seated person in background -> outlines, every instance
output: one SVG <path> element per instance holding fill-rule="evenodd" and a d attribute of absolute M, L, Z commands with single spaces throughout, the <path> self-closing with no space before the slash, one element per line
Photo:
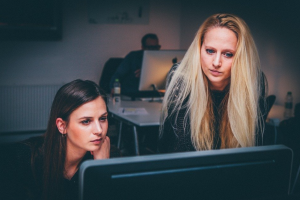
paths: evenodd
<path fill-rule="evenodd" d="M 134 93 L 138 92 L 139 81 L 140 77 L 140 72 L 142 64 L 143 56 L 143 50 L 159 50 L 161 46 L 159 45 L 159 41 L 157 36 L 158 35 L 149 33 L 144 36 L 143 37 L 141 41 L 142 45 L 142 50 L 137 51 L 133 51 L 128 54 L 120 65 L 115 73 L 112 77 L 110 83 L 111 92 L 113 95 L 113 84 L 115 80 L 115 79 L 119 79 L 121 83 L 121 93 L 123 94 Z"/>
<path fill-rule="evenodd" d="M 162 105 L 161 130 L 159 141 L 159 152 L 162 153 L 229 148 L 246 147 L 260 145 L 264 128 L 264 123 L 263 116 L 265 113 L 265 80 L 261 69 L 257 50 L 249 29 L 245 22 L 240 18 L 234 15 L 228 14 L 215 14 L 206 19 L 199 29 L 198 32 L 181 63 L 173 66 L 168 75 L 168 85 Z"/>
<path fill-rule="evenodd" d="M 46 133 L 42 136 L 31 138 L 23 142 L 16 144 L 12 157 L 7 165 L 6 173 L 7 179 L 5 184 L 6 199 L 78 199 L 78 170 L 82 162 L 88 159 L 106 159 L 110 157 L 110 139 L 106 136 L 108 127 L 106 99 L 105 94 L 95 83 L 91 81 L 75 80 L 61 87 L 56 94 L 52 105 Z"/>

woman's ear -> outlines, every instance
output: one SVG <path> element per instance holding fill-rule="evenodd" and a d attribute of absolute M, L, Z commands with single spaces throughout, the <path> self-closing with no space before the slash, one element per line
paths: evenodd
<path fill-rule="evenodd" d="M 61 134 L 66 134 L 66 122 L 61 118 L 57 118 L 56 121 L 56 125 L 58 129 Z"/>

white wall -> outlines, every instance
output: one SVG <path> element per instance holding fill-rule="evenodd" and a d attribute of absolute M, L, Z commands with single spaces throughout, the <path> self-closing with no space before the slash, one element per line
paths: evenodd
<path fill-rule="evenodd" d="M 149 24 L 145 25 L 130 25 L 92 24 L 88 23 L 87 2 L 80 0 L 65 0 L 63 8 L 63 39 L 60 41 L 0 41 L 0 85 L 23 85 L 58 84 L 65 83 L 78 78 L 92 80 L 98 83 L 104 63 L 111 57 L 124 57 L 129 51 L 141 49 L 141 39 L 144 34 L 151 32 L 157 34 L 163 49 L 179 49 L 180 25 L 180 1 L 164 0 L 166 1 L 150 0 L 150 17 Z"/>
<path fill-rule="evenodd" d="M 244 19 L 249 26 L 256 42 L 261 60 L 261 65 L 263 70 L 267 77 L 269 85 L 269 94 L 275 94 L 277 97 L 276 104 L 283 105 L 285 96 L 288 91 L 293 91 L 294 103 L 300 103 L 300 66 L 299 62 L 300 50 L 300 17 L 297 15 L 300 8 L 300 1 L 292 0 L 286 2 L 265 0 L 263 1 L 256 0 L 248 1 L 223 1 L 219 0 L 211 1 L 203 1 L 189 0 L 182 1 L 181 20 L 181 27 L 180 48 L 188 48 L 199 27 L 207 17 L 213 14 L 222 12 L 235 14 Z"/>
<path fill-rule="evenodd" d="M 277 98 L 276 104 L 283 105 L 286 92 L 292 90 L 295 103 L 300 102 L 300 68 L 298 60 L 300 53 L 300 32 L 299 1 L 291 0 L 287 2 L 266 0 L 238 1 L 239 0 L 225 1 L 217 0 L 213 1 L 181 0 L 150 0 L 150 21 L 148 25 L 105 25 L 88 23 L 87 2 L 82 0 L 65 0 L 63 10 L 63 39 L 59 41 L 0 41 L 0 85 L 16 85 L 59 84 L 68 82 L 77 78 L 88 79 L 98 82 L 105 62 L 111 57 L 123 57 L 130 51 L 140 49 L 140 40 L 143 35 L 149 32 L 157 33 L 163 49 L 186 49 L 190 44 L 199 26 L 209 15 L 219 12 L 227 12 L 239 15 L 248 23 L 255 39 L 261 59 L 262 67 L 269 81 L 269 94 L 275 94 Z"/>

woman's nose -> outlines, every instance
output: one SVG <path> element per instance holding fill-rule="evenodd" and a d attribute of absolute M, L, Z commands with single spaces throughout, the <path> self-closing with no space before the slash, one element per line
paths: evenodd
<path fill-rule="evenodd" d="M 213 61 L 213 66 L 216 67 L 220 67 L 221 65 L 221 55 L 217 54 L 216 54 Z"/>
<path fill-rule="evenodd" d="M 96 135 L 101 135 L 102 133 L 102 128 L 100 123 L 98 122 L 97 121 L 94 125 L 93 129 L 93 133 Z"/>

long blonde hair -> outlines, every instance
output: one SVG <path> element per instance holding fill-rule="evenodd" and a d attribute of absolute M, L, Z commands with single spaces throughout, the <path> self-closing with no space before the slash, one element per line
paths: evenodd
<path fill-rule="evenodd" d="M 172 78 L 169 83 L 163 102 L 162 109 L 161 124 L 163 125 L 168 116 L 174 115 L 176 123 L 178 115 L 180 109 L 186 108 L 187 111 L 184 117 L 184 123 L 190 122 L 190 130 L 184 131 L 190 131 L 192 143 L 196 150 L 208 150 L 213 148 L 213 141 L 215 133 L 214 122 L 213 105 L 207 78 L 203 72 L 201 67 L 200 56 L 200 50 L 206 33 L 210 28 L 217 27 L 227 28 L 235 33 L 237 37 L 237 47 L 231 69 L 231 79 L 228 93 L 221 104 L 221 114 L 220 127 L 219 131 L 221 140 L 221 148 L 227 148 L 255 146 L 256 130 L 261 129 L 258 118 L 262 115 L 259 108 L 259 100 L 261 92 L 261 77 L 262 75 L 258 53 L 249 29 L 245 22 L 240 18 L 231 14 L 215 14 L 210 17 L 202 24 L 186 54 L 177 69 L 171 74 Z M 188 97 L 186 105 L 184 102 Z M 187 127 L 185 123 L 183 127 Z"/>

